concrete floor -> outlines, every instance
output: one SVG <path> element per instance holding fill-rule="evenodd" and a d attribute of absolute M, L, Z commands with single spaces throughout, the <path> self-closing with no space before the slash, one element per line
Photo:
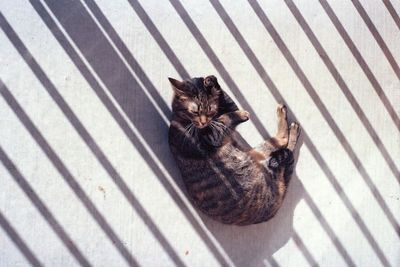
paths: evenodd
<path fill-rule="evenodd" d="M 400 1 L 323 0 L 217 1 L 181 1 L 88 0 L 76 1 L 2 0 L 0 4 L 0 180 L 0 266 L 130 266 L 400 266 L 400 134 Z M 286 103 L 290 111 L 290 121 L 298 120 L 303 128 L 299 148 L 296 172 L 283 205 L 275 218 L 266 223 L 246 227 L 228 226 L 212 221 L 193 208 L 185 195 L 180 176 L 167 146 L 167 130 L 172 92 L 167 77 L 183 78 L 210 75 L 217 76 L 222 86 L 242 108 L 250 112 L 253 118 L 239 127 L 239 131 L 251 145 L 256 145 L 276 131 L 275 109 L 278 102 Z"/>

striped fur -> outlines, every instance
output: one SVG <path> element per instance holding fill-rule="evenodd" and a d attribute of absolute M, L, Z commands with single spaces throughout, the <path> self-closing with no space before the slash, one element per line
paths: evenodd
<path fill-rule="evenodd" d="M 273 140 L 268 140 L 258 147 L 248 151 L 244 150 L 235 144 L 238 143 L 233 134 L 235 127 L 249 118 L 249 113 L 240 110 L 220 88 L 214 75 L 204 78 L 197 78 L 187 81 L 178 83 L 170 80 L 175 91 L 173 106 L 174 113 L 169 132 L 169 142 L 171 151 L 181 172 L 188 194 L 196 207 L 206 214 L 223 223 L 229 224 L 246 225 L 266 221 L 275 215 L 282 203 L 293 169 L 294 162 L 293 151 L 299 132 L 299 126 L 295 124 L 289 129 L 286 120 L 286 109 L 283 105 L 278 107 L 278 133 Z M 207 109 L 207 105 L 217 105 L 217 110 L 212 118 L 208 118 L 209 124 L 203 128 L 190 131 L 187 130 L 196 118 L 187 114 L 187 102 L 200 100 L 201 99 L 202 109 Z M 288 143 L 292 145 L 287 148 Z M 207 85 L 212 87 L 207 89 Z"/>

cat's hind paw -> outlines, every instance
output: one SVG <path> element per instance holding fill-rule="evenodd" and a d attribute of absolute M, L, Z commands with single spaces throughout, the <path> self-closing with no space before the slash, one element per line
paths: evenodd
<path fill-rule="evenodd" d="M 250 113 L 248 111 L 242 110 L 238 110 L 237 113 L 239 120 L 242 122 L 246 121 L 250 119 Z"/>
<path fill-rule="evenodd" d="M 265 163 L 267 168 L 271 170 L 272 171 L 276 171 L 279 167 L 284 166 L 293 161 L 293 152 L 288 149 L 280 149 L 271 153 L 270 157 L 267 159 Z"/>
<path fill-rule="evenodd" d="M 283 104 L 279 104 L 277 108 L 277 114 L 278 118 L 282 118 L 286 119 L 287 113 L 287 107 Z"/>

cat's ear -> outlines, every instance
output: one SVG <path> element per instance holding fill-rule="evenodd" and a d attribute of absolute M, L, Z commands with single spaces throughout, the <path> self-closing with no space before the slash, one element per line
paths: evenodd
<path fill-rule="evenodd" d="M 168 79 L 170 82 L 176 94 L 181 95 L 183 95 L 185 91 L 186 87 L 184 82 L 169 77 Z"/>
<path fill-rule="evenodd" d="M 204 85 L 205 87 L 208 91 L 214 98 L 218 98 L 221 93 L 221 89 L 220 85 L 219 85 L 216 77 L 212 75 L 211 75 L 204 78 Z"/>

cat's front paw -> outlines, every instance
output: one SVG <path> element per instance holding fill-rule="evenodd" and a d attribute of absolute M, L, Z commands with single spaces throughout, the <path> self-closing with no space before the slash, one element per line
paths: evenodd
<path fill-rule="evenodd" d="M 239 120 L 243 122 L 249 120 L 250 118 L 250 113 L 248 111 L 242 110 L 238 110 L 237 113 L 239 117 Z"/>

